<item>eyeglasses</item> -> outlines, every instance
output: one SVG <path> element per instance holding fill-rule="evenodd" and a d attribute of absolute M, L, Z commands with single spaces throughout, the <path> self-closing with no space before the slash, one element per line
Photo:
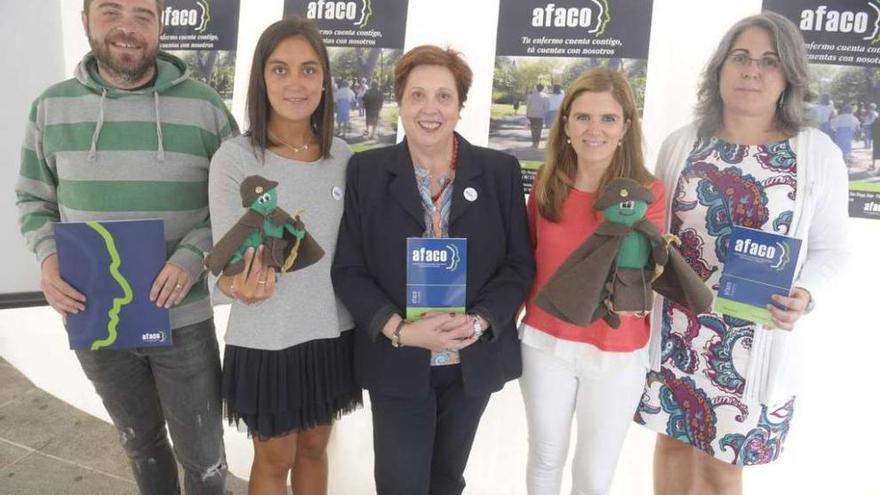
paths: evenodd
<path fill-rule="evenodd" d="M 781 66 L 781 62 L 778 57 L 768 56 L 755 59 L 743 53 L 736 53 L 728 55 L 728 60 L 739 69 L 745 69 L 749 67 L 753 61 L 761 72 L 773 72 L 779 70 Z"/>

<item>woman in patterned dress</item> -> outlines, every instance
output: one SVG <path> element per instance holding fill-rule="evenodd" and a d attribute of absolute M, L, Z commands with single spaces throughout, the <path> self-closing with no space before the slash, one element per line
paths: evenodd
<path fill-rule="evenodd" d="M 655 451 L 654 480 L 656 494 L 736 494 L 742 491 L 742 466 L 768 463 L 779 457 L 796 404 L 792 384 L 792 339 L 796 339 L 795 324 L 802 315 L 809 312 L 843 259 L 847 210 L 846 171 L 840 153 L 825 133 L 806 127 L 804 109 L 810 97 L 804 42 L 797 28 L 781 15 L 768 12 L 741 20 L 725 35 L 705 71 L 699 88 L 696 122 L 668 136 L 661 150 L 656 173 L 666 184 L 669 230 L 682 240 L 681 249 L 692 268 L 716 291 L 727 251 L 727 241 L 735 225 L 796 237 L 803 241 L 790 297 L 773 296 L 775 305 L 768 306 L 774 325 L 767 327 L 715 313 L 696 315 L 660 297 L 655 307 L 651 349 L 652 367 L 635 420 L 659 433 Z"/>

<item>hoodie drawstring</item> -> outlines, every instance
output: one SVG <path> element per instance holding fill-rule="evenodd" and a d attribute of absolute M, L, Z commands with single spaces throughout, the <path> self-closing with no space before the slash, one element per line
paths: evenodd
<path fill-rule="evenodd" d="M 96 161 L 97 144 L 104 124 L 104 111 L 105 101 L 107 94 L 107 89 L 102 89 L 101 99 L 99 106 L 99 113 L 94 133 L 93 133 L 90 150 L 88 157 L 89 161 Z"/>
<path fill-rule="evenodd" d="M 158 91 L 154 91 L 154 97 L 156 120 L 156 126 L 158 146 L 157 153 L 157 160 L 160 162 L 164 162 L 165 154 L 164 150 L 163 135 L 161 125 L 160 112 L 159 95 Z"/>

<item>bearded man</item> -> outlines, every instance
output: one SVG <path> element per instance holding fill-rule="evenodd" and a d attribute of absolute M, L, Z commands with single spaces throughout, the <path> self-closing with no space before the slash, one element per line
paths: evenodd
<path fill-rule="evenodd" d="M 167 262 L 153 284 L 150 299 L 158 305 L 170 309 L 173 345 L 168 347 L 88 351 L 75 351 L 82 367 L 98 393 L 119 432 L 141 494 L 179 494 L 177 461 L 183 466 L 186 494 L 223 494 L 226 468 L 222 437 L 219 354 L 204 273 L 203 256 L 211 247 L 207 197 L 209 160 L 223 140 L 238 133 L 238 127 L 216 91 L 188 77 L 185 62 L 159 50 L 162 0 L 83 0 L 82 22 L 92 50 L 79 64 L 73 78 L 49 87 L 32 105 L 23 145 L 20 172 L 16 188 L 21 230 L 41 266 L 41 287 L 49 304 L 63 316 L 82 311 L 89 301 L 60 277 L 53 230 L 54 222 L 154 218 L 164 219 Z M 169 429 L 174 446 L 173 452 L 166 435 Z"/>

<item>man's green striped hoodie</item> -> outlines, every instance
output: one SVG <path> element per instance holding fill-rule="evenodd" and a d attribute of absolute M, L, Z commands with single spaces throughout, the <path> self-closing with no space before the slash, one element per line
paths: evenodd
<path fill-rule="evenodd" d="M 172 329 L 206 320 L 212 315 L 203 268 L 203 255 L 212 247 L 207 194 L 210 159 L 223 140 L 238 133 L 237 125 L 218 94 L 211 87 L 188 78 L 185 62 L 161 51 L 157 61 L 157 76 L 151 86 L 129 91 L 113 88 L 100 78 L 94 56 L 90 52 L 78 65 L 74 77 L 49 88 L 32 103 L 22 148 L 20 172 L 16 187 L 20 228 L 39 263 L 56 250 L 52 227 L 53 222 L 156 218 L 164 219 L 167 260 L 187 270 L 196 282 L 184 301 L 171 311 Z"/>

